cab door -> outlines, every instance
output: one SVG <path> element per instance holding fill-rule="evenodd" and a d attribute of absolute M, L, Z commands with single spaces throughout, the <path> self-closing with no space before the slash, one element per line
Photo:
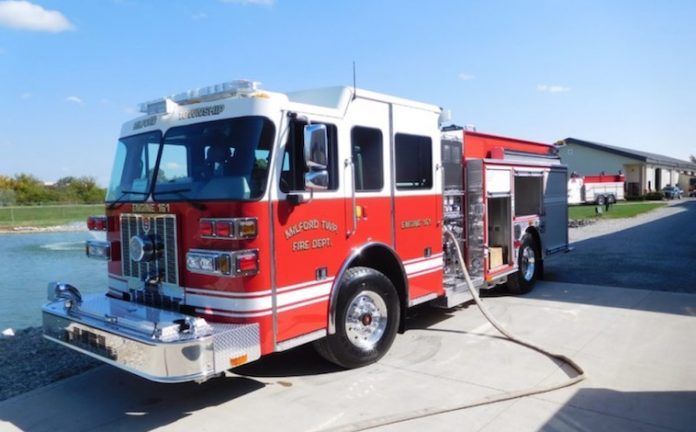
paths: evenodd
<path fill-rule="evenodd" d="M 327 169 L 328 183 L 325 191 L 305 192 L 305 165 L 303 149 L 304 122 L 290 118 L 285 134 L 281 136 L 281 144 L 275 166 L 277 175 L 273 186 L 275 195 L 271 206 L 273 225 L 272 233 L 274 265 L 273 308 L 276 332 L 276 343 L 325 329 L 327 325 L 328 300 L 333 279 L 339 270 L 346 247 L 346 228 L 344 191 L 341 182 L 343 168 L 339 161 L 347 155 L 339 155 L 339 124 L 317 118 L 311 118 L 311 124 L 325 124 L 327 131 L 328 153 Z"/>
<path fill-rule="evenodd" d="M 389 105 L 383 102 L 358 99 L 352 103 L 349 113 L 350 124 L 347 128 L 347 137 L 350 141 L 350 153 L 344 163 L 347 168 L 343 174 L 346 203 L 346 218 L 349 248 L 373 242 L 378 242 L 394 247 L 391 190 L 389 178 L 391 178 L 390 157 Z"/>
<path fill-rule="evenodd" d="M 410 305 L 443 294 L 442 281 L 442 237 L 441 228 L 442 190 L 441 173 L 439 169 L 440 153 L 439 130 L 437 126 L 437 114 L 418 109 L 392 104 L 392 144 L 391 148 L 394 171 L 392 179 L 393 217 L 395 248 L 401 259 L 408 277 Z"/>

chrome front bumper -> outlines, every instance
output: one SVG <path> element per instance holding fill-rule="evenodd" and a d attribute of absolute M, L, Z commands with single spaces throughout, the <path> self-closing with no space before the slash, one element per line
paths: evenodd
<path fill-rule="evenodd" d="M 224 371 L 260 357 L 260 341 L 258 324 L 208 324 L 204 319 L 111 298 L 101 294 L 84 297 L 59 296 L 43 307 L 43 321 L 44 337 L 115 366 L 154 381 L 167 382 L 203 381 Z"/>

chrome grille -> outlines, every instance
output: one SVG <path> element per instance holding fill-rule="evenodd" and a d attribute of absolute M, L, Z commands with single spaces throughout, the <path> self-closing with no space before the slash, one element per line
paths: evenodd
<path fill-rule="evenodd" d="M 153 275 L 160 275 L 162 283 L 178 284 L 177 242 L 176 229 L 176 215 L 147 215 L 123 214 L 120 221 L 121 229 L 121 242 L 123 275 L 143 280 Z M 136 262 L 130 259 L 130 239 L 137 235 L 149 235 L 157 237 L 163 245 L 163 251 L 161 257 L 151 262 Z M 149 218 L 149 231 L 145 231 L 143 223 L 144 218 Z"/>

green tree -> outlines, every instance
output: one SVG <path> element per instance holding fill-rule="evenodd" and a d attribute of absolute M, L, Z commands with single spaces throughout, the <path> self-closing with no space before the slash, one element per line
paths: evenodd
<path fill-rule="evenodd" d="M 0 206 L 10 206 L 16 204 L 16 195 L 13 189 L 4 189 L 0 188 Z"/>
<path fill-rule="evenodd" d="M 87 176 L 81 177 L 76 177 L 70 176 L 59 179 L 54 186 L 60 201 L 65 202 L 94 203 L 100 203 L 104 201 L 105 193 L 105 189 L 98 186 L 95 179 Z"/>
<path fill-rule="evenodd" d="M 692 155 L 690 155 L 690 160 L 692 163 L 696 163 L 696 156 Z"/>
<path fill-rule="evenodd" d="M 6 176 L 0 175 L 0 189 L 13 189 L 14 187 L 14 183 L 12 178 Z"/>
<path fill-rule="evenodd" d="M 16 195 L 13 188 L 14 184 L 12 178 L 5 176 L 0 175 L 0 206 L 7 206 L 12 205 L 16 203 Z"/>
<path fill-rule="evenodd" d="M 13 188 L 16 195 L 16 203 L 25 205 L 51 201 L 52 195 L 38 178 L 32 175 L 22 173 L 15 176 L 13 180 Z"/>

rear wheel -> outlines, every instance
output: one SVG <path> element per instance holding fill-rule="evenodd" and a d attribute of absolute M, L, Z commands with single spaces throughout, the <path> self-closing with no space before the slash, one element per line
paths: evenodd
<path fill-rule="evenodd" d="M 607 203 L 610 204 L 614 204 L 616 203 L 616 199 L 614 195 L 608 195 L 607 198 Z"/>
<path fill-rule="evenodd" d="M 605 205 L 606 199 L 606 198 L 604 195 L 600 195 L 596 197 L 596 203 L 598 206 L 602 206 Z"/>
<path fill-rule="evenodd" d="M 518 271 L 508 277 L 507 287 L 509 292 L 513 294 L 524 294 L 530 292 L 533 288 L 536 280 L 540 272 L 540 256 L 537 244 L 531 234 L 527 233 L 522 237 L 520 248 L 518 252 Z"/>
<path fill-rule="evenodd" d="M 373 269 L 365 267 L 354 267 L 347 271 L 340 286 L 336 314 L 336 330 L 334 334 L 316 342 L 315 346 L 320 355 L 337 365 L 347 368 L 355 368 L 374 363 L 384 356 L 393 343 L 399 324 L 400 310 L 398 295 L 391 281 L 383 274 Z"/>

